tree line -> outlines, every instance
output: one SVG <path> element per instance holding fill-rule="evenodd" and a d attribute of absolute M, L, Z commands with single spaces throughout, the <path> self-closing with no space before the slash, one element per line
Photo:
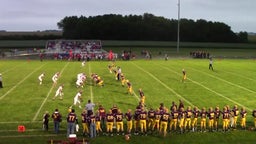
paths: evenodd
<path fill-rule="evenodd" d="M 91 39 L 114 40 L 130 40 L 153 41 L 177 41 L 177 33 L 178 21 L 174 19 L 169 19 L 151 14 L 146 13 L 142 15 L 124 15 L 110 14 L 95 16 L 91 16 L 87 17 L 83 16 L 67 16 L 57 23 L 58 27 L 63 30 L 63 39 Z M 247 32 L 242 32 L 236 33 L 231 30 L 231 27 L 226 24 L 221 22 L 217 22 L 207 21 L 203 19 L 196 20 L 186 19 L 180 19 L 180 40 L 185 42 L 226 42 L 231 43 L 244 42 L 242 43 L 248 42 L 248 36 Z"/>

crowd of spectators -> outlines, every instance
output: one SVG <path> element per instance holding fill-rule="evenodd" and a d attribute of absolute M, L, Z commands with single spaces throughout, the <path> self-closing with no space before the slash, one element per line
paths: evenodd
<path fill-rule="evenodd" d="M 47 52 L 51 54 L 52 55 L 54 59 L 58 59 L 79 60 L 77 61 L 84 60 L 92 60 L 90 59 L 100 60 L 104 59 L 107 57 L 107 53 L 103 51 L 102 52 L 102 48 L 101 41 L 99 40 L 52 40 L 47 42 L 46 47 Z"/>
<path fill-rule="evenodd" d="M 190 56 L 194 58 L 203 58 L 201 59 L 207 58 L 207 60 L 210 56 L 210 53 L 206 51 L 192 51 L 191 53 L 190 51 Z"/>

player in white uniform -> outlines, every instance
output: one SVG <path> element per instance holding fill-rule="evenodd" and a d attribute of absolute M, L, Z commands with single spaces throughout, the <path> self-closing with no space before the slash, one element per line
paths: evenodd
<path fill-rule="evenodd" d="M 56 86 L 59 75 L 59 72 L 58 72 L 56 73 L 55 73 L 53 77 L 52 76 L 52 80 L 55 87 Z"/>
<path fill-rule="evenodd" d="M 60 99 L 63 99 L 63 95 L 64 95 L 63 89 L 64 85 L 62 85 L 64 84 L 60 85 L 56 92 L 54 97 L 52 98 L 54 99 L 58 96 L 60 96 Z"/>
<path fill-rule="evenodd" d="M 77 88 L 82 87 L 83 89 L 83 85 L 84 81 L 82 79 L 78 79 L 76 82 L 76 84 Z"/>
<path fill-rule="evenodd" d="M 84 60 L 81 65 L 83 66 L 81 67 L 84 67 L 86 63 L 85 60 Z"/>
<path fill-rule="evenodd" d="M 73 105 L 74 106 L 78 104 L 79 104 L 79 108 L 81 109 L 82 108 L 81 105 L 81 101 L 82 97 L 81 99 L 82 95 L 82 91 L 80 91 L 75 95 L 74 100 L 74 102 L 72 106 L 70 107 L 71 109 Z"/>
<path fill-rule="evenodd" d="M 45 75 L 44 71 L 43 73 L 39 75 L 38 80 L 39 78 L 39 84 L 42 85 L 42 82 Z"/>

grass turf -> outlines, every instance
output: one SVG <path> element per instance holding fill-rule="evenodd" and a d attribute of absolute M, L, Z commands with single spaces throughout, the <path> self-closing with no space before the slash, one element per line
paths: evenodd
<path fill-rule="evenodd" d="M 113 104 L 117 104 L 120 109 L 124 112 L 129 108 L 134 110 L 138 102 L 139 97 L 138 89 L 142 88 L 146 96 L 146 101 L 147 107 L 157 108 L 162 101 L 168 109 L 173 101 L 178 102 L 179 98 L 185 101 L 185 106 L 211 107 L 229 105 L 232 107 L 236 104 L 240 107 L 246 107 L 248 113 L 247 120 L 248 127 L 253 126 L 253 119 L 250 112 L 255 108 L 255 96 L 256 90 L 254 86 L 255 82 L 255 65 L 256 61 L 251 59 L 242 60 L 214 59 L 214 71 L 208 70 L 208 61 L 199 59 L 186 59 L 172 59 L 168 61 L 158 60 L 153 60 L 117 61 L 116 65 L 120 66 L 127 79 L 131 81 L 136 95 L 132 96 L 126 94 L 126 88 L 122 87 L 120 83 L 115 80 L 114 75 L 109 73 L 107 69 L 109 62 L 103 61 L 95 61 L 87 62 L 86 67 L 81 67 L 81 62 L 53 61 L 42 61 L 44 62 L 23 60 L 17 61 L 13 60 L 9 61 L 1 61 L 0 66 L 0 71 L 3 76 L 3 82 L 4 88 L 0 90 L 0 115 L 2 116 L 0 122 L 0 131 L 1 143 L 45 143 L 51 139 L 59 140 L 66 139 L 66 123 L 64 120 L 61 125 L 61 132 L 58 136 L 52 133 L 53 125 L 50 121 L 50 132 L 45 132 L 41 130 L 42 124 L 42 116 L 45 111 L 53 112 L 55 108 L 59 108 L 64 117 L 68 114 L 67 109 L 73 102 L 73 98 L 78 90 L 75 86 L 76 74 L 84 72 L 88 75 L 91 73 L 97 73 L 104 79 L 105 87 L 100 87 L 92 86 L 89 82 L 83 89 L 84 106 L 89 98 L 95 103 L 100 103 L 107 109 L 111 108 Z M 246 131 L 238 129 L 238 130 L 225 133 L 220 132 L 208 133 L 201 133 L 169 134 L 166 139 L 159 135 L 153 136 L 132 136 L 130 141 L 126 142 L 123 136 L 117 136 L 111 137 L 101 136 L 94 139 L 90 139 L 91 143 L 171 143 L 232 143 L 236 144 L 243 143 L 252 143 L 255 139 L 255 131 Z M 58 84 L 64 84 L 64 100 L 52 100 L 57 87 L 52 87 L 51 78 L 56 71 L 62 72 Z M 186 68 L 188 78 L 183 84 L 181 81 L 181 69 Z M 37 78 L 42 71 L 46 73 L 43 83 L 40 87 Z M 17 133 L 17 125 L 25 125 L 27 130 L 25 133 Z M 79 116 L 82 110 L 76 107 L 76 112 Z M 78 138 L 82 138 L 81 133 L 79 133 Z"/>

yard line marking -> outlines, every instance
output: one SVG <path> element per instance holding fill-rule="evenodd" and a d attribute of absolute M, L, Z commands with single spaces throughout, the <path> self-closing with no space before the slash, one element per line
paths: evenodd
<path fill-rule="evenodd" d="M 90 85 L 90 100 L 91 100 L 91 102 L 93 103 L 93 99 L 94 97 L 93 97 L 93 90 L 92 90 L 92 86 L 93 84 Z M 89 73 L 91 75 L 91 66 L 89 62 Z M 91 83 L 93 83 L 91 82 Z"/>
<path fill-rule="evenodd" d="M 194 83 L 204 88 L 209 91 L 214 93 L 219 96 L 223 97 L 225 99 L 238 105 L 244 107 L 250 111 L 251 111 L 253 110 L 249 108 L 231 99 L 227 97 L 222 94 L 215 91 L 205 86 L 200 83 L 193 80 L 189 78 L 186 79 L 190 80 L 193 84 Z M 177 72 L 172 70 L 172 69 L 167 68 L 163 66 L 161 66 L 161 67 L 170 71 L 179 75 L 181 75 L 181 74 Z"/>
<path fill-rule="evenodd" d="M 49 89 L 47 96 L 46 97 L 39 108 L 34 117 L 32 121 L 34 122 L 38 116 L 41 110 L 49 96 L 52 91 L 54 87 L 54 86 L 53 84 L 50 90 Z M 66 67 L 68 66 L 69 62 L 67 63 L 66 64 L 62 69 L 60 73 L 60 77 Z"/>
<path fill-rule="evenodd" d="M 198 72 L 202 73 L 211 77 L 219 80 L 234 86 L 242 89 L 252 93 L 256 93 L 256 91 L 251 90 L 240 85 L 236 84 L 233 83 L 228 81 L 221 78 L 219 78 L 217 77 L 202 71 L 200 71 L 190 67 L 189 69 L 191 69 Z"/>
<path fill-rule="evenodd" d="M 242 75 L 231 72 L 225 71 L 222 72 L 228 73 L 232 75 L 233 75 L 243 78 L 248 79 L 246 80 L 256 81 L 256 80 Z"/>
<path fill-rule="evenodd" d="M 6 70 L 2 72 L 2 74 L 6 73 L 12 70 L 25 64 L 27 64 L 25 62 L 21 65 L 16 65 L 16 66 Z"/>
<path fill-rule="evenodd" d="M 131 63 L 137 67 L 137 68 L 146 73 L 161 84 L 170 91 L 178 97 L 184 99 L 184 101 L 185 101 L 190 105 L 194 107 L 196 105 L 193 104 L 185 98 L 179 94 L 175 91 L 160 80 L 152 74 L 149 72 L 143 69 L 133 62 Z"/>
<path fill-rule="evenodd" d="M 7 122 L 0 122 L 0 124 L 14 124 L 19 123 L 17 124 L 31 123 L 40 123 L 43 121 L 9 121 Z"/>
<path fill-rule="evenodd" d="M 42 65 L 38 68 L 36 69 L 28 75 L 18 83 L 15 85 L 3 95 L 0 97 L 0 101 L 1 100 L 11 92 L 18 86 L 28 78 L 34 73 L 44 66 L 46 64 Z"/>
<path fill-rule="evenodd" d="M 0 136 L 0 138 L 22 138 L 37 137 L 56 137 L 62 134 L 55 135 L 57 134 L 44 134 L 42 135 L 14 135 L 4 136 Z M 62 135 L 64 135 L 63 133 Z"/>

